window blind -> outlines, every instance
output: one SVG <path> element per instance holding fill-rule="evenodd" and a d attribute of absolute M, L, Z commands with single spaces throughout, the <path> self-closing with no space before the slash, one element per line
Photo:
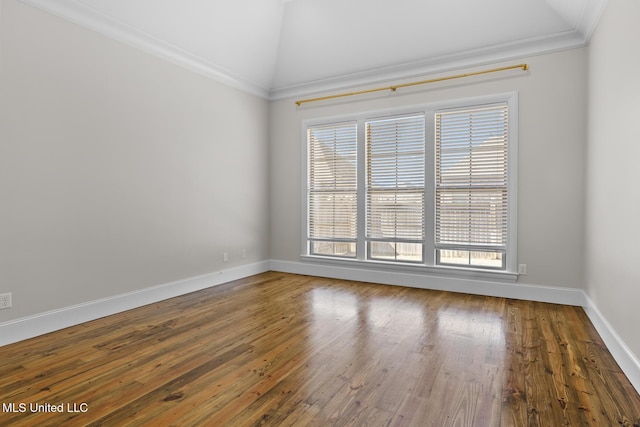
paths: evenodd
<path fill-rule="evenodd" d="M 455 263 L 475 263 L 481 265 L 504 268 L 504 258 L 507 242 L 508 209 L 507 178 L 508 110 L 507 103 L 467 109 L 437 112 L 435 118 L 436 131 L 435 236 L 436 250 L 459 250 L 458 255 L 447 252 L 448 261 Z M 482 261 L 483 255 L 497 257 L 499 262 Z M 468 262 L 456 261 L 457 257 L 467 257 Z"/>
<path fill-rule="evenodd" d="M 357 229 L 357 126 L 354 122 L 308 127 L 308 229 L 310 254 L 355 257 Z"/>
<path fill-rule="evenodd" d="M 369 257 L 409 261 L 421 261 L 424 235 L 425 138 L 425 115 L 420 115 L 374 120 L 366 122 L 366 144 L 367 162 L 366 198 L 367 237 L 369 244 Z"/>

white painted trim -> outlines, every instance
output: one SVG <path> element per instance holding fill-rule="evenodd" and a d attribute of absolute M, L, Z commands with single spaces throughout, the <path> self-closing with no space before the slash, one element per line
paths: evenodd
<path fill-rule="evenodd" d="M 294 85 L 267 88 L 246 79 L 227 69 L 122 22 L 80 2 L 69 0 L 19 0 L 25 3 L 104 35 L 225 84 L 257 96 L 271 100 L 277 100 L 292 97 L 303 97 L 330 91 L 352 90 L 360 86 L 380 84 L 406 79 L 412 79 L 431 74 L 449 72 L 457 70 L 512 60 L 586 46 L 606 6 L 607 0 L 589 0 L 589 4 L 574 30 L 546 36 L 526 39 L 480 49 L 436 57 L 425 60 L 388 67 L 372 69 Z"/>
<path fill-rule="evenodd" d="M 58 309 L 1 323 L 0 324 L 0 346 L 9 344 L 27 339 L 132 309 L 239 279 L 268 271 L 270 267 L 269 260 L 242 266 L 147 288 Z"/>
<path fill-rule="evenodd" d="M 305 178 L 301 190 L 301 258 L 303 262 L 322 262 L 328 265 L 343 266 L 366 269 L 368 265 L 375 269 L 377 265 L 383 265 L 382 269 L 387 271 L 455 277 L 469 279 L 504 282 L 517 280 L 517 206 L 518 172 L 517 161 L 508 162 L 508 241 L 506 253 L 507 259 L 506 270 L 449 268 L 445 266 L 435 265 L 433 255 L 435 249 L 433 236 L 435 225 L 433 199 L 435 192 L 435 173 L 433 164 L 435 151 L 434 128 L 434 116 L 442 110 L 480 107 L 496 103 L 507 103 L 509 111 L 509 131 L 508 156 L 512 159 L 518 159 L 518 132 L 519 96 L 517 91 L 501 93 L 389 108 L 363 111 L 335 116 L 315 118 L 301 121 L 301 176 L 308 177 L 308 152 L 307 135 L 308 129 L 317 125 L 325 125 L 341 123 L 357 123 L 358 173 L 358 204 L 357 259 L 315 256 L 310 254 L 308 231 L 308 183 Z M 365 185 L 359 185 L 365 183 L 365 138 L 364 131 L 366 122 L 375 118 L 418 114 L 423 112 L 425 120 L 425 201 L 424 211 L 434 213 L 425 215 L 426 222 L 423 253 L 427 254 L 420 264 L 382 262 L 366 259 L 365 250 Z"/>
<path fill-rule="evenodd" d="M 587 0 L 587 4 L 585 5 L 584 12 L 579 21 L 577 27 L 577 31 L 581 34 L 585 41 L 585 45 L 589 43 L 605 10 L 609 0 Z"/>
<path fill-rule="evenodd" d="M 312 255 L 301 255 L 300 259 L 302 263 L 316 264 L 331 267 L 341 267 L 365 270 L 383 271 L 390 273 L 412 274 L 421 276 L 440 277 L 468 280 L 508 283 L 516 283 L 519 274 L 503 271 L 497 271 L 489 269 L 484 269 L 460 268 L 447 266 L 404 263 L 400 262 L 373 260 L 364 260 Z"/>
<path fill-rule="evenodd" d="M 607 348 L 622 370 L 636 390 L 640 394 L 640 361 L 627 346 L 595 305 L 588 295 L 585 294 L 585 303 L 583 306 L 584 310 L 604 342 Z"/>
<path fill-rule="evenodd" d="M 290 273 L 411 287 L 545 302 L 578 306 L 582 306 L 610 352 L 636 390 L 640 393 L 640 361 L 630 350 L 583 290 L 573 288 L 493 282 L 482 280 L 458 279 L 420 274 L 391 272 L 378 270 L 347 267 L 330 266 L 278 260 L 270 260 L 233 268 L 101 299 L 0 323 L 0 346 L 6 345 L 132 309 L 271 270 Z"/>
<path fill-rule="evenodd" d="M 347 266 L 330 266 L 313 263 L 271 260 L 271 270 L 290 273 L 384 284 L 463 293 L 552 303 L 577 306 L 582 306 L 584 302 L 584 294 L 582 290 L 573 288 L 544 286 L 530 284 L 508 283 L 493 281 L 446 277 L 436 275 L 386 271 L 382 269 L 362 268 Z"/>
<path fill-rule="evenodd" d="M 131 26 L 77 1 L 61 0 L 19 0 L 22 2 L 118 41 L 175 64 L 184 68 L 248 93 L 264 98 L 268 97 L 268 89 L 246 79 L 225 68 L 210 62 L 205 59 Z"/>
<path fill-rule="evenodd" d="M 558 34 L 522 40 L 486 48 L 435 57 L 421 61 L 368 70 L 289 86 L 277 87 L 272 88 L 270 92 L 270 100 L 275 100 L 325 95 L 329 92 L 350 91 L 367 88 L 374 85 L 385 85 L 418 79 L 423 79 L 434 74 L 447 73 L 509 61 L 583 47 L 587 45 L 590 34 L 584 35 L 577 31 L 569 31 Z"/>
<path fill-rule="evenodd" d="M 270 270 L 297 274 L 411 287 L 517 299 L 576 306 L 581 306 L 600 335 L 609 351 L 636 390 L 640 393 L 640 361 L 627 346 L 583 290 L 573 288 L 545 286 L 530 284 L 493 282 L 485 280 L 458 279 L 420 274 L 392 272 L 373 269 L 356 268 L 348 266 L 328 266 L 315 263 L 309 263 L 275 260 L 271 260 Z"/>

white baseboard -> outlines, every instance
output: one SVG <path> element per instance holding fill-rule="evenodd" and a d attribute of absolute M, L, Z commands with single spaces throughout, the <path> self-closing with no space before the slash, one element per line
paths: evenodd
<path fill-rule="evenodd" d="M 333 278 L 413 287 L 426 289 L 439 290 L 544 302 L 583 307 L 587 315 L 600 335 L 611 354 L 636 390 L 640 393 L 640 362 L 614 330 L 583 290 L 579 289 L 536 285 L 492 282 L 481 280 L 470 280 L 375 270 L 330 266 L 307 263 L 271 260 L 271 270 L 299 274 Z"/>
<path fill-rule="evenodd" d="M 582 306 L 614 358 L 637 391 L 640 393 L 640 361 L 629 349 L 586 294 L 581 290 L 569 288 L 472 280 L 356 268 L 328 266 L 276 260 L 270 260 L 233 268 L 101 299 L 0 323 L 0 346 L 6 345 L 135 308 L 271 270 L 290 273 L 420 288 L 545 302 L 569 305 Z"/>
<path fill-rule="evenodd" d="M 584 305 L 584 294 L 582 290 L 573 288 L 554 287 L 515 283 L 504 283 L 495 281 L 466 279 L 414 273 L 393 272 L 376 269 L 322 265 L 311 263 L 271 260 L 271 270 L 299 274 L 393 285 L 413 287 L 422 289 L 441 290 L 471 294 L 509 298 L 553 303 L 578 306 Z"/>
<path fill-rule="evenodd" d="M 609 351 L 638 393 L 640 393 L 640 361 L 627 346 L 602 314 L 586 294 L 585 299 L 586 303 L 583 307 L 587 315 L 601 337 Z"/>
<path fill-rule="evenodd" d="M 269 261 L 264 261 L 246 265 L 143 289 L 87 302 L 9 321 L 0 323 L 0 346 L 6 345 L 107 316 L 160 301 L 246 277 L 268 271 L 270 267 Z"/>

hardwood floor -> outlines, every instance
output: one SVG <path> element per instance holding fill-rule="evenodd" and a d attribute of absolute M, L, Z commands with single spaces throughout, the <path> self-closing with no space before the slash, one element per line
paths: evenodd
<path fill-rule="evenodd" d="M 0 348 L 0 425 L 193 426 L 555 426 L 640 426 L 640 397 L 611 357 L 581 308 L 523 301 L 386 286 L 269 272 Z"/>

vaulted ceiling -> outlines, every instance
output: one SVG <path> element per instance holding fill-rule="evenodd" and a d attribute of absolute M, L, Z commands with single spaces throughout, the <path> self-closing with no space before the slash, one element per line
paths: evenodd
<path fill-rule="evenodd" d="M 351 86 L 417 76 L 583 46 L 587 44 L 607 0 L 20 0 L 71 21 L 200 73 L 260 96 L 274 99 Z"/>

